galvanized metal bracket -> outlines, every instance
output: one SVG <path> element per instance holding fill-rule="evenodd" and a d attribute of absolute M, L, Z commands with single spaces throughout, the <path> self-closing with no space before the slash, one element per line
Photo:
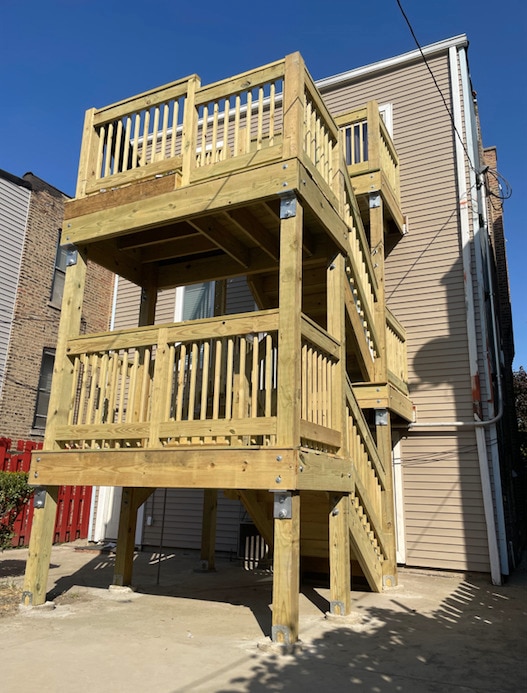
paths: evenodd
<path fill-rule="evenodd" d="M 27 607 L 32 606 L 33 604 L 33 593 L 30 591 L 23 591 L 22 594 L 21 604 Z"/>
<path fill-rule="evenodd" d="M 279 492 L 274 492 L 274 498 L 273 515 L 274 519 L 292 519 L 292 493 L 289 491 L 281 491 Z"/>
<path fill-rule="evenodd" d="M 271 638 L 274 643 L 278 643 L 282 645 L 291 645 L 292 643 L 291 632 L 289 627 L 280 625 L 273 625 L 271 631 Z"/>
<path fill-rule="evenodd" d="M 330 603 L 330 614 L 337 616 L 345 616 L 345 606 L 343 602 L 338 600 L 331 600 Z"/>
<path fill-rule="evenodd" d="M 44 508 L 46 499 L 46 487 L 36 487 L 34 493 L 33 500 L 33 504 L 35 509 Z"/>
<path fill-rule="evenodd" d="M 78 255 L 78 251 L 75 245 L 71 244 L 66 244 L 64 247 L 66 255 L 66 267 L 73 266 L 77 264 Z"/>
<path fill-rule="evenodd" d="M 280 219 L 286 219 L 291 218 L 296 216 L 297 210 L 297 200 L 296 195 L 292 192 L 288 192 L 281 195 L 280 198 Z"/>
<path fill-rule="evenodd" d="M 387 409 L 375 409 L 375 426 L 388 426 L 388 413 Z"/>
<path fill-rule="evenodd" d="M 380 193 L 377 191 L 369 194 L 369 207 L 370 209 L 379 208 L 381 205 L 381 198 Z"/>
<path fill-rule="evenodd" d="M 383 576 L 382 581 L 383 588 L 391 588 L 397 586 L 397 581 L 396 576 L 392 575 L 387 575 Z"/>

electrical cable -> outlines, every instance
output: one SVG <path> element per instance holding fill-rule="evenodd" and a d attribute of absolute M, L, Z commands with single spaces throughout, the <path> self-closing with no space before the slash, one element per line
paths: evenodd
<path fill-rule="evenodd" d="M 507 194 L 503 196 L 490 193 L 492 195 L 502 200 L 509 199 L 512 194 L 512 189 L 508 181 L 495 170 L 487 169 L 483 172 L 477 170 L 473 165 L 472 160 L 465 143 L 455 124 L 454 118 L 446 99 L 427 60 L 419 41 L 415 33 L 411 23 L 406 13 L 401 4 L 400 0 L 396 0 L 399 9 L 406 23 L 416 45 L 421 55 L 423 61 L 429 73 L 440 96 L 451 121 L 454 131 L 464 150 L 471 170 L 478 176 L 483 173 L 487 175 L 492 172 L 498 182 L 499 187 L 501 188 L 500 179 L 504 182 L 506 186 Z"/>

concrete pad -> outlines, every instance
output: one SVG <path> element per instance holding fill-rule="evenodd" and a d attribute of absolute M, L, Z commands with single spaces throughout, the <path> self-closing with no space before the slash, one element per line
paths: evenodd
<path fill-rule="evenodd" d="M 312 583 L 304 585 L 300 597 L 300 642 L 291 655 L 270 647 L 272 574 L 267 570 L 245 571 L 238 562 L 217 558 L 215 573 L 196 573 L 200 556 L 192 552 L 138 552 L 134 566 L 134 589 L 110 589 L 114 556 L 70 544 L 54 547 L 48 587 L 54 609 L 23 609 L 0 619 L 1 659 L 0 690 L 4 693 L 79 691 L 83 693 L 153 691 L 158 693 L 209 692 L 220 693 L 278 691 L 296 692 L 347 691 L 422 693 L 452 691 L 456 693 L 527 691 L 527 571 L 520 569 L 501 587 L 492 586 L 486 576 L 400 570 L 398 586 L 381 594 L 354 592 L 352 617 L 327 617 L 329 589 Z M 21 585 L 27 550 L 13 550 L 0 554 L 0 579 Z"/>

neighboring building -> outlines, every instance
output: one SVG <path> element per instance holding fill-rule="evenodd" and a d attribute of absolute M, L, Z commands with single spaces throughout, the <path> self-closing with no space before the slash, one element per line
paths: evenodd
<path fill-rule="evenodd" d="M 509 572 L 519 551 L 514 485 L 519 461 L 507 447 L 508 433 L 514 419 L 509 390 L 499 385 L 510 380 L 514 344 L 509 305 L 497 300 L 496 278 L 502 291 L 507 284 L 507 266 L 502 242 L 494 260 L 491 242 L 497 219 L 488 215 L 489 188 L 494 178 L 485 174 L 476 101 L 469 73 L 467 37 L 463 35 L 423 48 L 428 66 L 417 51 L 320 81 L 318 85 L 330 110 L 337 115 L 371 99 L 390 106 L 393 128 L 393 139 L 400 160 L 401 206 L 408 219 L 408 233 L 386 259 L 387 301 L 407 330 L 410 396 L 416 409 L 416 425 L 400 431 L 401 443 L 395 464 L 402 468 L 399 496 L 403 531 L 399 530 L 400 561 L 408 565 L 491 572 L 494 580 Z M 488 424 L 474 426 L 474 419 Z"/>
<path fill-rule="evenodd" d="M 66 195 L 31 173 L 27 173 L 21 178 L 0 170 L 0 303 L 0 436 L 14 439 L 41 441 L 44 434 L 56 343 L 61 312 L 62 295 L 67 258 L 67 249 L 59 245 Z M 113 281 L 111 273 L 92 263 L 88 276 L 88 289 L 83 311 L 83 323 L 88 332 L 108 329 Z"/>
<path fill-rule="evenodd" d="M 397 514 L 398 562 L 411 566 L 492 572 L 494 581 L 513 567 L 520 548 L 520 472 L 515 435 L 511 372 L 514 349 L 501 205 L 495 177 L 496 149 L 482 150 L 476 100 L 469 75 L 467 38 L 463 35 L 423 48 L 428 67 L 418 50 L 322 80 L 317 84 L 331 113 L 338 118 L 375 99 L 395 145 L 400 165 L 401 207 L 406 219 L 405 237 L 386 250 L 386 295 L 390 306 L 407 330 L 410 396 L 415 406 L 416 424 L 394 429 L 394 473 Z M 157 490 L 147 502 L 138 540 L 145 544 L 200 548 L 202 490 Z M 156 323 L 212 315 L 215 307 L 210 288 L 204 285 L 165 292 L 157 304 Z M 248 518 L 241 504 L 225 499 L 219 510 L 218 549 L 237 552 L 240 527 Z M 116 327 L 137 325 L 140 290 L 122 279 L 117 286 L 114 321 Z M 228 301 L 245 294 L 239 281 L 227 290 Z M 228 312 L 250 310 L 251 294 L 245 289 L 246 305 Z"/>

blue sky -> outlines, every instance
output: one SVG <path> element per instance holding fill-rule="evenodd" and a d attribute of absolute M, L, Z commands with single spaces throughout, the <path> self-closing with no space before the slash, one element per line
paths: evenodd
<path fill-rule="evenodd" d="M 0 0 L 0 168 L 20 176 L 29 170 L 68 194 L 74 192 L 84 111 L 91 106 L 99 107 L 196 72 L 206 84 L 280 58 L 293 51 L 300 50 L 315 80 L 415 49 L 413 40 L 395 0 L 360 3 L 312 0 L 254 3 L 234 1 L 224 3 L 129 0 Z M 527 237 L 524 220 L 527 92 L 525 74 L 527 67 L 527 12 L 525 0 L 401 0 L 421 46 L 466 32 L 470 42 L 469 57 L 473 84 L 478 95 L 484 144 L 498 146 L 498 169 L 511 185 L 514 193 L 504 206 L 516 346 L 515 366 L 527 365 Z"/>

